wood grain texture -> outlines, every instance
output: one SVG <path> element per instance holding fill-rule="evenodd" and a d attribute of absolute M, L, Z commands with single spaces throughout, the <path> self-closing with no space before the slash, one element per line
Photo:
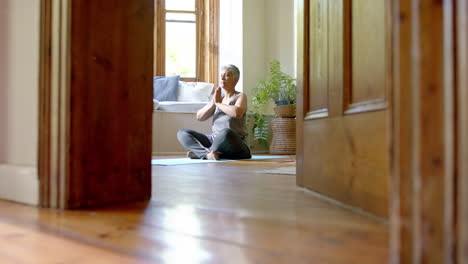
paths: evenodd
<path fill-rule="evenodd" d="M 387 77 L 386 72 L 387 61 L 386 58 L 386 45 L 390 44 L 386 42 L 386 34 L 388 34 L 386 19 L 388 12 L 386 5 L 387 0 L 360 0 L 358 1 L 351 1 L 351 13 L 352 37 L 351 49 L 352 55 L 352 77 L 351 96 L 349 99 L 351 104 L 375 100 L 378 99 L 385 100 L 386 96 L 386 90 L 385 81 Z"/>
<path fill-rule="evenodd" d="M 392 237 L 392 263 L 455 263 L 455 213 L 454 209 L 455 188 L 454 107 L 454 46 L 453 9 L 451 1 L 397 1 L 395 11 L 399 18 L 395 20 L 395 27 L 399 28 L 394 37 L 400 41 L 395 47 L 395 71 L 398 77 L 395 87 L 395 108 L 396 118 L 394 122 L 396 136 L 394 156 L 395 163 L 392 180 L 396 197 L 393 202 L 398 204 L 393 206 Z"/>
<path fill-rule="evenodd" d="M 350 116 L 347 111 L 354 89 L 375 89 L 379 91 L 387 91 L 388 81 L 391 77 L 391 72 L 388 68 L 390 64 L 388 60 L 391 51 L 385 48 L 392 45 L 388 43 L 382 46 L 368 40 L 374 37 L 363 33 L 354 36 L 353 17 L 375 6 L 381 11 L 380 15 L 370 16 L 368 24 L 381 24 L 376 27 L 386 29 L 379 33 L 383 39 L 389 41 L 386 36 L 391 33 L 391 27 L 385 18 L 389 16 L 389 11 L 381 7 L 382 3 L 367 2 L 359 11 L 360 5 L 353 6 L 350 1 L 325 1 L 327 6 L 326 18 L 327 24 L 327 32 L 319 32 L 314 27 L 317 23 L 311 13 L 310 44 L 310 56 L 306 62 L 309 66 L 309 84 L 303 84 L 302 96 L 309 96 L 309 110 L 315 108 L 310 105 L 317 99 L 322 104 L 327 103 L 327 114 L 310 112 L 305 118 L 299 145 L 304 145 L 304 173 L 302 177 L 303 186 L 350 205 L 361 208 L 376 215 L 387 217 L 388 213 L 389 128 L 388 123 L 388 113 L 386 105 L 371 113 L 368 108 L 360 108 Z M 352 62 L 375 53 L 383 53 L 378 60 L 372 61 L 377 69 L 384 69 L 383 76 L 372 74 L 354 74 L 353 68 L 362 66 Z M 327 81 L 317 84 L 318 78 L 314 72 L 314 68 L 322 69 L 320 64 L 326 64 Z M 315 98 L 314 91 L 320 85 L 326 92 L 327 98 Z M 353 41 L 357 37 L 361 46 L 365 43 L 365 49 L 353 50 Z M 326 49 L 314 49 L 313 41 L 327 43 Z M 318 12 L 318 7 L 310 6 L 310 12 Z M 372 67 L 366 64 L 362 71 Z M 367 87 L 367 83 L 379 84 Z"/>
<path fill-rule="evenodd" d="M 296 83 L 297 87 L 296 126 L 296 136 L 297 144 L 296 153 L 297 157 L 296 164 L 296 184 L 301 187 L 304 187 L 303 183 L 304 175 L 304 144 L 303 146 L 304 138 L 304 121 L 309 109 L 309 99 L 310 71 L 310 13 L 309 0 L 297 0 L 296 10 L 297 18 L 296 16 L 297 30 L 297 72 Z"/>
<path fill-rule="evenodd" d="M 288 159 L 258 161 L 242 161 L 176 166 L 153 166 L 153 201 L 92 210 L 61 211 L 33 208 L 0 201 L 0 235 L 16 233 L 17 229 L 10 229 L 11 225 L 28 231 L 25 238 L 41 235 L 40 245 L 35 246 L 41 251 L 32 251 L 27 243 L 20 238 L 4 237 L 9 242 L 17 241 L 17 247 L 24 246 L 24 250 L 9 251 L 1 246 L 0 252 L 12 253 L 12 258 L 33 257 L 37 263 L 53 256 L 45 254 L 56 249 L 55 263 L 91 263 L 102 254 L 96 251 L 114 252 L 127 258 L 121 261 L 100 261 L 104 263 L 123 263 L 128 257 L 154 263 L 217 263 L 230 264 L 259 263 L 271 264 L 280 263 L 308 264 L 313 263 L 355 263 L 366 264 L 385 263 L 388 257 L 387 248 L 388 238 L 387 225 L 374 219 L 338 207 L 296 187 L 294 175 L 266 174 L 260 171 L 296 165 Z M 94 252 L 69 244 L 60 244 L 53 239 L 58 237 L 96 247 Z M 74 262 L 70 261 L 71 256 L 81 256 Z M 103 255 L 105 260 L 112 256 Z M 31 255 L 22 256 L 26 252 Z"/>
<path fill-rule="evenodd" d="M 351 11 L 349 7 L 350 1 L 334 1 L 329 8 L 329 29 L 330 33 L 328 37 L 332 48 L 329 49 L 329 71 L 328 92 L 330 100 L 329 111 L 329 115 L 331 118 L 343 116 L 344 107 L 344 103 L 346 91 L 346 87 L 352 87 L 347 85 L 349 76 L 352 74 L 352 70 L 350 62 L 352 57 L 349 54 L 350 32 Z"/>
<path fill-rule="evenodd" d="M 50 127 L 51 123 L 50 118 L 50 110 L 51 106 L 50 102 L 51 92 L 51 58 L 48 51 L 52 41 L 52 31 L 51 27 L 52 21 L 52 2 L 49 0 L 41 1 L 41 22 L 40 47 L 39 100 L 39 117 L 38 158 L 38 172 L 40 180 L 40 195 L 39 200 L 41 205 L 45 207 L 49 207 L 50 199 L 50 160 L 51 153 L 50 144 Z"/>
<path fill-rule="evenodd" d="M 154 58 L 153 63 L 153 74 L 154 76 L 158 76 L 158 71 L 157 73 L 158 66 L 160 62 L 158 60 L 159 55 L 158 54 L 158 42 L 160 41 L 158 37 L 158 28 L 157 26 L 159 22 L 160 17 L 158 4 L 158 0 L 154 0 L 154 17 L 153 22 L 154 20 L 153 37 L 154 40 L 153 45 L 153 54 Z"/>
<path fill-rule="evenodd" d="M 329 44 L 328 39 L 329 15 L 329 1 L 323 0 L 312 0 L 309 7 L 310 9 L 310 43 L 309 41 L 310 58 L 313 62 L 310 68 L 310 72 L 309 101 L 309 107 L 308 112 L 313 112 L 319 110 L 328 110 L 329 106 L 328 90 L 329 74 L 329 69 L 328 50 Z M 327 56 L 322 55 L 327 53 Z"/>
<path fill-rule="evenodd" d="M 70 100 L 69 96 L 70 82 L 70 73 L 69 69 L 70 57 L 70 21 L 69 12 L 70 1 L 60 1 L 46 0 L 41 2 L 41 21 L 40 59 L 39 112 L 39 146 L 38 169 L 40 184 L 40 204 L 45 207 L 64 208 L 67 202 L 66 182 L 69 175 L 69 156 Z"/>
<path fill-rule="evenodd" d="M 410 114 L 413 106 L 411 103 L 412 97 L 412 92 L 410 88 L 411 70 L 411 64 L 409 60 L 411 56 L 411 25 L 410 21 L 412 17 L 410 1 L 393 1 L 393 7 L 394 27 L 393 34 L 394 48 L 393 57 L 394 75 L 392 105 L 392 155 L 390 185 L 390 191 L 391 195 L 390 204 L 390 218 L 391 226 L 390 239 L 391 263 L 411 263 L 411 258 L 413 250 L 413 223 L 411 216 L 413 211 L 412 196 L 413 185 L 412 176 L 412 169 L 411 165 L 413 161 L 412 150 L 412 143 L 415 139 L 411 130 L 414 116 Z"/>
<path fill-rule="evenodd" d="M 0 256 L 3 263 L 15 263 L 20 264 L 35 263 L 39 264 L 56 263 L 75 263 L 79 264 L 88 263 L 150 263 L 150 262 L 134 257 L 89 245 L 60 236 L 41 231 L 39 228 L 33 229 L 9 223 L 0 223 Z"/>
<path fill-rule="evenodd" d="M 200 65 L 199 81 L 207 82 L 217 84 L 219 78 L 218 74 L 219 64 L 219 0 L 200 0 L 200 6 L 203 6 L 203 11 L 200 16 L 201 16 L 202 25 L 201 36 L 202 36 L 200 44 L 200 60 L 204 60 Z"/>
<path fill-rule="evenodd" d="M 149 199 L 151 192 L 151 175 L 150 168 L 151 146 L 152 108 L 153 32 L 154 4 L 152 0 L 129 0 L 110 1 L 102 0 L 84 3 L 72 1 L 71 11 L 72 22 L 71 39 L 72 43 L 71 58 L 71 72 L 72 78 L 70 96 L 71 100 L 70 157 L 70 178 L 67 186 L 69 192 L 68 207 L 96 206 L 110 203 Z"/>
<path fill-rule="evenodd" d="M 165 34 L 166 34 L 165 27 L 166 23 L 165 21 L 166 17 L 165 10 L 165 0 L 154 0 L 155 7 L 154 30 L 154 67 L 153 71 L 155 76 L 165 76 L 165 66 L 166 61 L 165 56 L 166 52 L 165 51 L 166 47 Z"/>
<path fill-rule="evenodd" d="M 458 0 L 456 5 L 457 15 L 457 22 L 456 26 L 457 30 L 457 90 L 457 140 L 457 158 L 458 180 L 457 178 L 458 192 L 457 202 L 458 206 L 457 211 L 458 216 L 457 223 L 458 228 L 457 247 L 457 264 L 468 264 L 468 173 L 468 104 L 466 103 L 468 99 L 468 11 L 468 5 L 467 1 Z"/>
<path fill-rule="evenodd" d="M 375 112 L 362 114 L 338 119 L 320 120 L 305 123 L 305 129 L 307 136 L 304 140 L 304 146 L 308 160 L 305 166 L 307 172 L 304 176 L 304 185 L 313 190 L 349 205 L 360 208 L 377 215 L 386 217 L 388 213 L 388 173 L 389 167 L 388 152 L 388 127 L 383 121 L 386 117 L 386 112 Z"/>
<path fill-rule="evenodd" d="M 415 205 L 416 217 L 414 226 L 416 239 L 415 247 L 422 251 L 415 251 L 414 260 L 426 263 L 453 263 L 452 241 L 445 240 L 453 236 L 453 191 L 453 143 L 450 137 L 453 136 L 453 112 L 446 107 L 453 107 L 453 97 L 446 94 L 446 92 L 453 92 L 453 83 L 447 83 L 449 76 L 445 71 L 450 68 L 453 75 L 453 59 L 448 52 L 453 49 L 453 36 L 447 36 L 452 29 L 446 29 L 445 24 L 450 17 L 444 18 L 447 5 L 442 5 L 438 2 L 424 1 L 417 10 L 419 17 L 419 26 L 423 27 L 421 31 L 416 31 L 418 35 L 413 35 L 413 50 L 418 50 L 419 56 L 413 62 L 413 67 L 418 67 L 412 77 L 416 86 L 411 89 L 415 92 L 412 104 L 416 107 L 415 132 L 418 136 L 418 144 L 412 147 L 415 160 L 413 171 L 415 184 L 420 188 L 415 188 L 413 203 Z"/>
<path fill-rule="evenodd" d="M 220 44 L 219 38 L 220 32 L 219 34 L 220 24 L 219 26 L 220 20 L 220 0 L 209 0 L 210 7 L 209 10 L 210 18 L 208 23 L 209 25 L 209 45 L 208 49 L 210 61 L 207 67 L 209 74 L 208 78 L 205 79 L 206 82 L 217 84 L 219 77 L 219 42 Z"/>

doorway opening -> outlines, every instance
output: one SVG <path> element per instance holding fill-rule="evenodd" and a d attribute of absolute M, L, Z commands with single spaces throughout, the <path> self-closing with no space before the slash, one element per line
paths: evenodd
<path fill-rule="evenodd" d="M 246 94 L 248 99 L 247 129 L 248 135 L 247 141 L 253 154 L 269 154 L 268 146 L 258 143 L 254 138 L 254 116 L 251 112 L 252 90 L 261 81 L 266 80 L 268 73 L 268 62 L 273 59 L 281 61 L 284 71 L 292 76 L 296 76 L 295 41 L 295 8 L 294 3 L 273 2 L 267 6 L 263 6 L 259 3 L 241 3 L 232 0 L 226 1 L 202 0 L 178 1 L 156 0 L 155 36 L 155 76 L 157 84 L 154 93 L 154 102 L 152 147 L 154 155 L 174 155 L 185 154 L 186 150 L 177 141 L 176 134 L 179 129 L 192 129 L 205 134 L 211 134 L 211 119 L 203 122 L 196 121 L 194 113 L 212 99 L 211 92 L 214 86 L 219 85 L 220 75 L 219 67 L 231 63 L 240 69 L 240 78 L 235 89 Z M 179 49 L 188 52 L 192 52 L 190 56 L 169 56 Z M 210 14 L 209 26 L 204 26 L 208 20 L 199 13 L 199 8 L 204 8 L 205 14 Z M 192 76 L 187 75 L 184 65 L 192 65 Z M 273 119 L 274 115 L 272 108 L 268 112 L 267 120 Z M 160 75 L 175 81 L 171 83 L 161 80 Z M 190 40 L 183 31 L 188 31 L 191 26 Z M 169 91 L 174 94 L 170 99 L 164 91 Z M 166 29 L 181 27 L 181 32 Z M 179 19 L 174 19 L 174 15 L 185 15 Z M 249 29 L 243 25 L 259 25 Z M 279 10 L 283 11 L 280 19 L 277 18 Z M 186 57 L 190 57 L 190 63 L 185 63 Z"/>

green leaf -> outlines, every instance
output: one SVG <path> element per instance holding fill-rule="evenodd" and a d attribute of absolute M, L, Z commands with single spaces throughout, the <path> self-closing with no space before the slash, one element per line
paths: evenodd
<path fill-rule="evenodd" d="M 295 82 L 296 80 L 289 75 L 281 71 L 281 63 L 277 60 L 272 60 L 269 64 L 269 69 L 270 75 L 267 80 L 258 82 L 256 86 L 252 91 L 252 99 L 251 104 L 252 108 L 251 112 L 255 113 L 255 118 L 253 130 L 254 138 L 256 140 L 264 146 L 268 146 L 268 124 L 265 120 L 264 114 L 269 106 L 270 102 L 276 102 L 281 100 L 285 100 L 291 104 L 296 103 L 296 86 Z"/>

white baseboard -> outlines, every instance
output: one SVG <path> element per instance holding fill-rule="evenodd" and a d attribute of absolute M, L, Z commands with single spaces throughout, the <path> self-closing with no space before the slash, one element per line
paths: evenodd
<path fill-rule="evenodd" d="M 36 167 L 28 166 L 18 166 L 6 164 L 0 164 L 0 199 L 8 200 L 37 206 L 39 203 L 39 187 L 38 172 Z"/>

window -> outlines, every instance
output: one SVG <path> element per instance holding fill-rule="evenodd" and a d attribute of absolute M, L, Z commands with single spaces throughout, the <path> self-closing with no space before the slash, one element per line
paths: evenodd
<path fill-rule="evenodd" d="M 217 80 L 218 70 L 218 26 L 219 22 L 218 9 L 218 0 L 156 0 L 155 23 L 155 58 L 154 71 L 155 75 L 160 76 L 181 75 L 181 79 L 187 81 L 202 81 L 215 83 Z"/>

